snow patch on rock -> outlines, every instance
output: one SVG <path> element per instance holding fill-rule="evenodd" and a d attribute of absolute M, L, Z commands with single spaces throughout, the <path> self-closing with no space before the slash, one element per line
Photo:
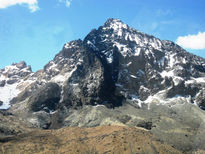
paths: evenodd
<path fill-rule="evenodd" d="M 3 101 L 3 105 L 1 107 L 0 105 L 0 109 L 8 109 L 10 107 L 10 103 L 9 102 L 20 93 L 20 90 L 18 89 L 17 88 L 18 83 L 13 84 L 9 85 L 9 84 L 3 87 L 0 87 L 0 100 Z"/>

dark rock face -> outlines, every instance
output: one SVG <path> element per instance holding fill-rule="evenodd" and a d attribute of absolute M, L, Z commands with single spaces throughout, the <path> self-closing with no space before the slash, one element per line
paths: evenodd
<path fill-rule="evenodd" d="M 49 75 L 47 79 L 49 79 L 53 76 L 55 78 L 64 74 L 64 83 L 61 83 L 63 100 L 62 98 L 61 103 L 69 108 L 74 106 L 74 108 L 85 105 L 89 105 L 104 104 L 109 107 L 113 107 L 119 104 L 120 106 L 122 99 L 115 95 L 115 86 L 112 77 L 110 73 L 110 69 L 103 60 L 103 59 L 94 53 L 93 49 L 88 47 L 82 40 L 76 40 L 78 41 L 73 41 L 65 45 L 61 52 L 55 56 L 54 60 L 48 63 L 44 68 L 44 72 Z M 52 71 L 53 66 L 54 64 L 57 68 Z M 115 101 L 118 100 L 118 102 Z"/>
<path fill-rule="evenodd" d="M 86 55 L 83 59 L 83 64 L 78 66 L 75 71 L 69 79 L 64 87 L 64 101 L 66 105 L 70 105 L 75 107 L 77 106 L 81 106 L 86 104 L 90 104 L 93 105 L 100 100 L 100 93 L 101 87 L 103 80 L 103 71 L 102 66 L 99 60 L 94 55 L 90 54 L 91 55 Z"/>
<path fill-rule="evenodd" d="M 73 73 L 72 75 L 67 81 L 64 87 L 64 96 L 63 103 L 64 103 L 69 106 L 75 107 L 85 105 L 89 105 L 104 104 L 108 106 L 109 107 L 114 107 L 115 103 L 114 99 L 117 99 L 114 93 L 114 83 L 110 75 L 104 67 L 102 60 L 93 53 L 88 51 L 90 50 L 88 49 L 81 49 L 81 54 L 83 55 L 82 64 L 78 65 L 76 69 Z"/>
<path fill-rule="evenodd" d="M 12 84 L 18 81 L 17 79 L 9 79 L 11 80 L 7 80 L 7 84 Z"/>
<path fill-rule="evenodd" d="M 205 110 L 205 90 L 203 89 L 204 90 L 199 90 L 201 91 L 197 94 L 196 98 L 196 102 L 201 109 Z"/>
<path fill-rule="evenodd" d="M 54 111 L 55 111 L 59 102 L 60 98 L 61 90 L 59 86 L 55 83 L 47 83 L 46 85 L 41 88 L 29 98 L 29 102 L 31 106 L 31 110 L 35 112 L 42 110 L 47 112 Z"/>
<path fill-rule="evenodd" d="M 199 92 L 199 88 L 195 85 L 188 85 L 186 86 L 184 81 L 182 81 L 177 85 L 175 86 L 174 84 L 173 87 L 168 91 L 167 96 L 169 98 L 173 97 L 177 94 L 178 95 L 184 96 L 191 95 L 189 96 L 193 97 Z"/>
<path fill-rule="evenodd" d="M 0 101 L 0 106 L 4 104 L 2 103 L 4 102 Z"/>
<path fill-rule="evenodd" d="M 0 87 L 4 87 L 5 83 L 6 83 L 5 80 L 1 80 L 3 81 L 0 81 Z"/>
<path fill-rule="evenodd" d="M 24 61 L 22 61 L 18 63 L 17 62 L 16 67 L 22 69 L 28 66 L 26 64 Z"/>
<path fill-rule="evenodd" d="M 84 105 L 89 104 L 93 105 L 97 102 L 102 101 L 102 99 L 100 95 L 102 88 L 102 84 L 104 80 L 104 72 L 103 67 L 100 60 L 91 52 L 87 51 L 82 42 L 83 41 L 74 41 L 71 43 L 75 44 L 75 51 L 74 48 L 63 48 L 63 50 L 55 57 L 54 61 L 58 62 L 59 57 L 61 57 L 71 59 L 75 63 L 69 64 L 75 66 L 69 70 L 64 70 L 68 72 L 69 78 L 66 78 L 66 80 L 62 87 L 63 89 L 63 95 L 62 104 L 64 104 L 68 107 L 75 107 Z M 61 67 L 58 69 L 64 69 L 64 63 L 63 63 L 59 65 Z"/>

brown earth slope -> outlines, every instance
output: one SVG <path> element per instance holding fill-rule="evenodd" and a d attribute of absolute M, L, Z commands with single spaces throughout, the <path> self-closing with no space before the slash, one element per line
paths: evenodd
<path fill-rule="evenodd" d="M 133 127 L 119 126 L 101 126 L 97 127 L 89 128 L 69 127 L 56 130 L 38 130 L 23 134 L 19 135 L 19 136 L 1 139 L 0 146 L 0 153 L 7 154 L 13 154 L 28 153 L 32 154 L 37 153 L 46 154 L 61 153 L 69 154 L 81 153 L 90 154 L 99 153 L 97 154 L 120 153 L 126 154 L 139 153 L 151 154 L 158 153 L 163 154 L 167 153 L 174 154 L 181 153 L 181 152 L 166 144 L 156 139 L 149 131 L 142 129 Z"/>

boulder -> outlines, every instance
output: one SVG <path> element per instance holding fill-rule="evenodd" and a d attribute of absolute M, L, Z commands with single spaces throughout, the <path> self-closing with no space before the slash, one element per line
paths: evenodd
<path fill-rule="evenodd" d="M 6 83 L 5 80 L 1 80 L 0 83 L 0 87 L 4 87 Z"/>
<path fill-rule="evenodd" d="M 13 84 L 19 80 L 17 79 L 9 79 L 8 81 L 7 79 L 7 84 Z"/>
<path fill-rule="evenodd" d="M 201 109 L 205 110 L 205 89 L 201 89 L 203 90 L 200 90 L 196 97 L 196 102 Z"/>

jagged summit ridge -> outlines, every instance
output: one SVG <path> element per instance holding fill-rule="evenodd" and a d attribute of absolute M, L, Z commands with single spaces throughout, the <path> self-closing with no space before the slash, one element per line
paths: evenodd
<path fill-rule="evenodd" d="M 107 60 L 110 64 L 112 61 L 112 53 L 113 51 L 111 49 L 108 53 L 104 48 L 104 47 L 109 46 L 110 48 L 110 46 L 118 48 L 120 52 L 124 57 L 133 55 L 137 56 L 141 53 L 141 48 L 148 48 L 152 47 L 156 49 L 161 49 L 163 45 L 163 42 L 162 42 L 158 39 L 152 36 L 138 31 L 132 28 L 125 24 L 121 21 L 117 19 L 108 19 L 108 21 L 104 24 L 105 25 L 100 27 L 96 30 L 94 30 L 89 34 L 88 34 L 84 41 L 86 41 L 88 45 L 89 45 L 96 50 L 102 50 L 102 51 L 107 58 Z M 96 46 L 98 46 L 103 47 L 100 49 L 96 48 Z M 132 47 L 128 46 L 128 44 L 132 44 Z"/>
<path fill-rule="evenodd" d="M 17 96 L 23 88 L 24 84 L 26 85 L 26 81 L 23 79 L 32 73 L 31 67 L 27 65 L 24 61 L 20 61 L 22 62 L 16 63 L 11 64 L 13 65 L 7 66 L 4 69 L 0 69 L 0 101 L 2 101 L 4 103 L 0 108 L 5 109 L 9 107 L 10 106 L 9 103 L 11 100 L 13 98 Z"/>
<path fill-rule="evenodd" d="M 117 33 L 118 36 L 122 36 L 122 32 L 123 30 L 128 28 L 128 25 L 124 24 L 121 20 L 117 19 L 115 19 L 109 18 L 111 19 L 108 19 L 105 23 L 103 27 L 103 30 L 109 29 L 113 29 L 114 32 Z"/>

